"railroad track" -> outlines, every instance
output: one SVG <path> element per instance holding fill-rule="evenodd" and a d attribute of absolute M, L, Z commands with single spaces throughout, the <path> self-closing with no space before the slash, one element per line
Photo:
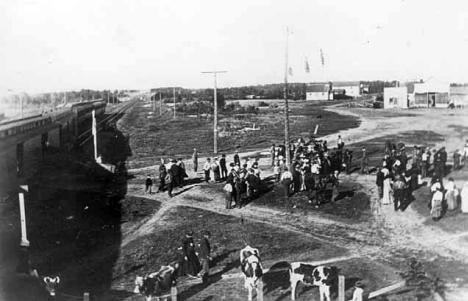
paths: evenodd
<path fill-rule="evenodd" d="M 132 107 L 138 100 L 139 99 L 135 99 L 118 108 L 112 112 L 105 118 L 98 123 L 96 125 L 96 129 L 97 131 L 105 125 L 111 124 L 118 120 L 125 111 Z M 88 142 L 92 137 L 92 129 L 89 129 L 84 132 L 80 135 L 79 135 L 77 139 L 79 142 L 78 146 L 82 146 Z"/>

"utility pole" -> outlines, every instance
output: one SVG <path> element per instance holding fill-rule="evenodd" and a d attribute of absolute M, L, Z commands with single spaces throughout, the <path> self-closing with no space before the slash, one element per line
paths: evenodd
<path fill-rule="evenodd" d="M 160 117 L 162 114 L 162 98 L 161 89 L 159 89 L 160 103 L 159 102 L 160 110 Z"/>
<path fill-rule="evenodd" d="M 284 89 L 285 111 L 285 138 L 286 158 L 286 162 L 288 166 L 291 164 L 290 152 L 289 125 L 289 115 L 288 94 L 287 96 L 288 90 L 288 48 L 289 32 L 289 28 L 287 28 L 286 42 L 285 59 L 285 84 Z"/>
<path fill-rule="evenodd" d="M 214 131 L 214 154 L 218 153 L 217 152 L 217 135 L 218 137 L 217 130 L 217 74 L 220 73 L 227 73 L 227 71 L 209 71 L 201 73 L 210 73 L 214 75 Z"/>
<path fill-rule="evenodd" d="M 153 99 L 153 111 L 156 111 L 156 94 L 155 92 Z M 151 101 L 151 97 L 150 95 L 150 99 Z M 150 94 L 151 96 L 151 91 Z"/>
<path fill-rule="evenodd" d="M 173 116 L 174 120 L 176 117 L 176 98 L 175 91 L 175 87 L 173 87 L 173 93 L 174 103 Z"/>
<path fill-rule="evenodd" d="M 21 94 L 19 94 L 19 100 L 20 104 L 19 102 L 20 108 L 20 118 L 23 118 L 23 99 Z"/>

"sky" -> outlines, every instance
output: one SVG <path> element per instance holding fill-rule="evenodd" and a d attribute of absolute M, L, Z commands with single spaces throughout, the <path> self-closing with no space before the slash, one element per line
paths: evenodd
<path fill-rule="evenodd" d="M 0 5 L 0 93 L 30 93 L 93 89 L 148 89 L 154 87 L 180 86 L 190 88 L 205 88 L 213 86 L 213 75 L 200 73 L 204 71 L 221 70 L 228 73 L 218 75 L 218 88 L 284 82 L 286 44 L 288 44 L 288 62 L 294 74 L 287 79 L 291 82 L 308 82 L 346 80 L 417 80 L 432 77 L 445 82 L 468 82 L 468 0 L 354 0 L 313 0 L 295 1 L 239 0 L 233 1 L 211 0 L 151 0 L 1 0 Z M 310 67 L 310 74 L 305 69 L 306 59 Z M 324 65 L 321 64 L 320 48 L 323 52 Z"/>

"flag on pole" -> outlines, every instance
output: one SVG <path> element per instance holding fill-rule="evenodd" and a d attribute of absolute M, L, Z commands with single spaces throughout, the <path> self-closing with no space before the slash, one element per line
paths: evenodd
<path fill-rule="evenodd" d="M 305 58 L 305 69 L 306 73 L 310 73 L 310 69 L 309 64 L 307 58 Z"/>
<path fill-rule="evenodd" d="M 322 49 L 320 49 L 321 63 L 323 68 L 325 62 L 324 59 L 324 57 Z"/>
<path fill-rule="evenodd" d="M 289 67 L 289 75 L 292 76 L 293 76 L 293 72 L 292 67 Z"/>

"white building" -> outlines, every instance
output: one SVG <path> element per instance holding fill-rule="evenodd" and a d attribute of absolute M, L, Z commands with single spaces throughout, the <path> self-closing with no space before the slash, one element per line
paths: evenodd
<path fill-rule="evenodd" d="M 361 95 L 361 89 L 362 87 L 361 82 L 357 81 L 353 82 L 333 82 L 333 90 L 344 90 L 346 96 L 357 97 Z"/>
<path fill-rule="evenodd" d="M 451 86 L 450 89 L 450 100 L 453 101 L 454 105 L 457 107 L 467 107 L 468 105 L 468 87 L 466 86 Z"/>
<path fill-rule="evenodd" d="M 450 84 L 441 82 L 433 78 L 429 78 L 426 82 L 422 83 L 414 83 L 414 107 L 447 107 L 450 97 Z"/>
<path fill-rule="evenodd" d="M 333 94 L 330 93 L 330 85 L 328 84 L 309 84 L 306 88 L 306 100 L 309 101 L 331 100 L 333 99 Z"/>
<path fill-rule="evenodd" d="M 388 109 L 403 108 L 407 109 L 409 107 L 409 103 L 410 101 L 408 97 L 408 92 L 407 87 L 388 87 L 384 88 L 384 109 Z"/>

